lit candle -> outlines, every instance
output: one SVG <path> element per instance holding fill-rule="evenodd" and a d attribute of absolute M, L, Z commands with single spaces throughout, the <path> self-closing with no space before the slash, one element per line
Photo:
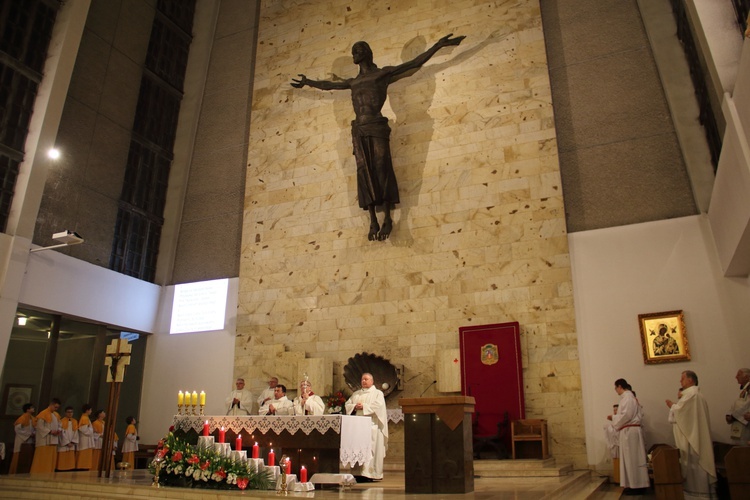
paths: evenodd
<path fill-rule="evenodd" d="M 200 405 L 203 406 L 206 404 L 206 393 L 203 391 L 201 391 L 199 395 L 200 397 Z"/>
<path fill-rule="evenodd" d="M 196 391 L 193 391 L 191 397 L 191 404 L 194 406 L 198 404 L 198 395 Z"/>
<path fill-rule="evenodd" d="M 205 421 L 203 427 L 203 436 L 209 436 L 209 425 L 208 421 Z"/>
<path fill-rule="evenodd" d="M 304 465 L 302 465 L 300 471 L 300 482 L 304 483 L 307 482 L 307 470 Z"/>
<path fill-rule="evenodd" d="M 257 442 L 255 442 L 252 448 L 252 458 L 254 459 L 258 459 L 259 457 L 259 447 Z"/>
<path fill-rule="evenodd" d="M 178 394 L 178 406 L 182 406 L 184 403 L 184 393 L 181 391 L 179 391 Z"/>
<path fill-rule="evenodd" d="M 225 441 L 225 431 L 224 427 L 221 427 L 219 431 L 219 443 L 224 443 Z"/>
<path fill-rule="evenodd" d="M 241 451 L 242 449 L 242 440 L 241 435 L 238 435 L 237 439 L 236 437 L 235 447 L 236 451 Z"/>
<path fill-rule="evenodd" d="M 268 465 L 270 466 L 274 466 L 275 464 L 275 455 L 273 451 L 273 449 L 271 449 L 268 455 Z"/>

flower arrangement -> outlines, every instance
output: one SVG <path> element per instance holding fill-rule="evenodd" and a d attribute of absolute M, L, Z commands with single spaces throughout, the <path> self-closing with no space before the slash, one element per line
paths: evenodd
<path fill-rule="evenodd" d="M 326 413 L 331 414 L 343 413 L 345 403 L 347 398 L 344 396 L 343 389 L 322 398 L 325 402 L 326 406 Z"/>
<path fill-rule="evenodd" d="M 242 490 L 247 488 L 256 489 L 268 489 L 272 479 L 270 473 L 265 471 L 257 472 L 250 469 L 247 462 L 239 461 L 222 455 L 212 449 L 198 447 L 176 437 L 171 431 L 167 436 L 158 443 L 154 458 L 149 465 L 149 469 L 158 479 L 160 485 L 203 488 L 231 489 L 238 488 Z"/>

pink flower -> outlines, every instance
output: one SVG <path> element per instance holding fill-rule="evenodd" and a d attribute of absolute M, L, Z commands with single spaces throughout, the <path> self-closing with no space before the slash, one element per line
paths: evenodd
<path fill-rule="evenodd" d="M 183 457 L 183 456 L 182 452 L 178 451 L 173 454 L 172 459 L 173 462 L 177 462 L 181 460 Z"/>
<path fill-rule="evenodd" d="M 247 487 L 249 480 L 248 478 L 244 477 L 240 478 L 237 478 L 236 482 L 239 489 L 243 490 Z"/>

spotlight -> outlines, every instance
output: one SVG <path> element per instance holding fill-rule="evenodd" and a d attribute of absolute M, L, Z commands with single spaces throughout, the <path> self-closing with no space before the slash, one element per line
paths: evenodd
<path fill-rule="evenodd" d="M 51 148 L 48 152 L 48 157 L 51 159 L 55 160 L 59 158 L 60 156 L 60 152 L 59 150 L 55 148 Z"/>
<path fill-rule="evenodd" d="M 20 316 L 17 318 L 17 322 L 18 326 L 25 326 L 27 322 L 27 318 L 22 316 Z"/>

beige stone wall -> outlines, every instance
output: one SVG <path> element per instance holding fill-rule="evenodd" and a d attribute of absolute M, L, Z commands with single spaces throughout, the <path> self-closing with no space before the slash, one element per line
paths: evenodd
<path fill-rule="evenodd" d="M 548 418 L 552 454 L 560 461 L 586 466 L 580 380 L 569 259 L 552 106 L 538 1 L 371 2 L 367 1 L 289 2 L 268 0 L 261 7 L 245 200 L 235 372 L 260 381 L 292 352 L 332 361 L 334 387 L 343 387 L 343 366 L 350 356 L 367 350 L 405 366 L 404 390 L 388 397 L 388 407 L 397 407 L 397 397 L 417 397 L 435 379 L 437 351 L 458 347 L 458 327 L 515 321 L 521 324 L 527 416 Z M 399 64 L 414 57 L 447 33 L 468 35 L 460 47 L 443 49 L 417 73 L 391 85 L 384 112 L 392 123 L 391 148 L 402 201 L 394 212 L 395 230 L 389 242 L 367 241 L 368 217 L 358 206 L 349 122 L 353 117 L 349 91 L 294 90 L 288 82 L 300 72 L 314 79 L 356 76 L 349 50 L 358 39 L 370 42 L 378 66 Z M 388 458 L 404 457 L 401 430 L 394 433 Z M 434 385 L 425 395 L 438 394 Z"/>

